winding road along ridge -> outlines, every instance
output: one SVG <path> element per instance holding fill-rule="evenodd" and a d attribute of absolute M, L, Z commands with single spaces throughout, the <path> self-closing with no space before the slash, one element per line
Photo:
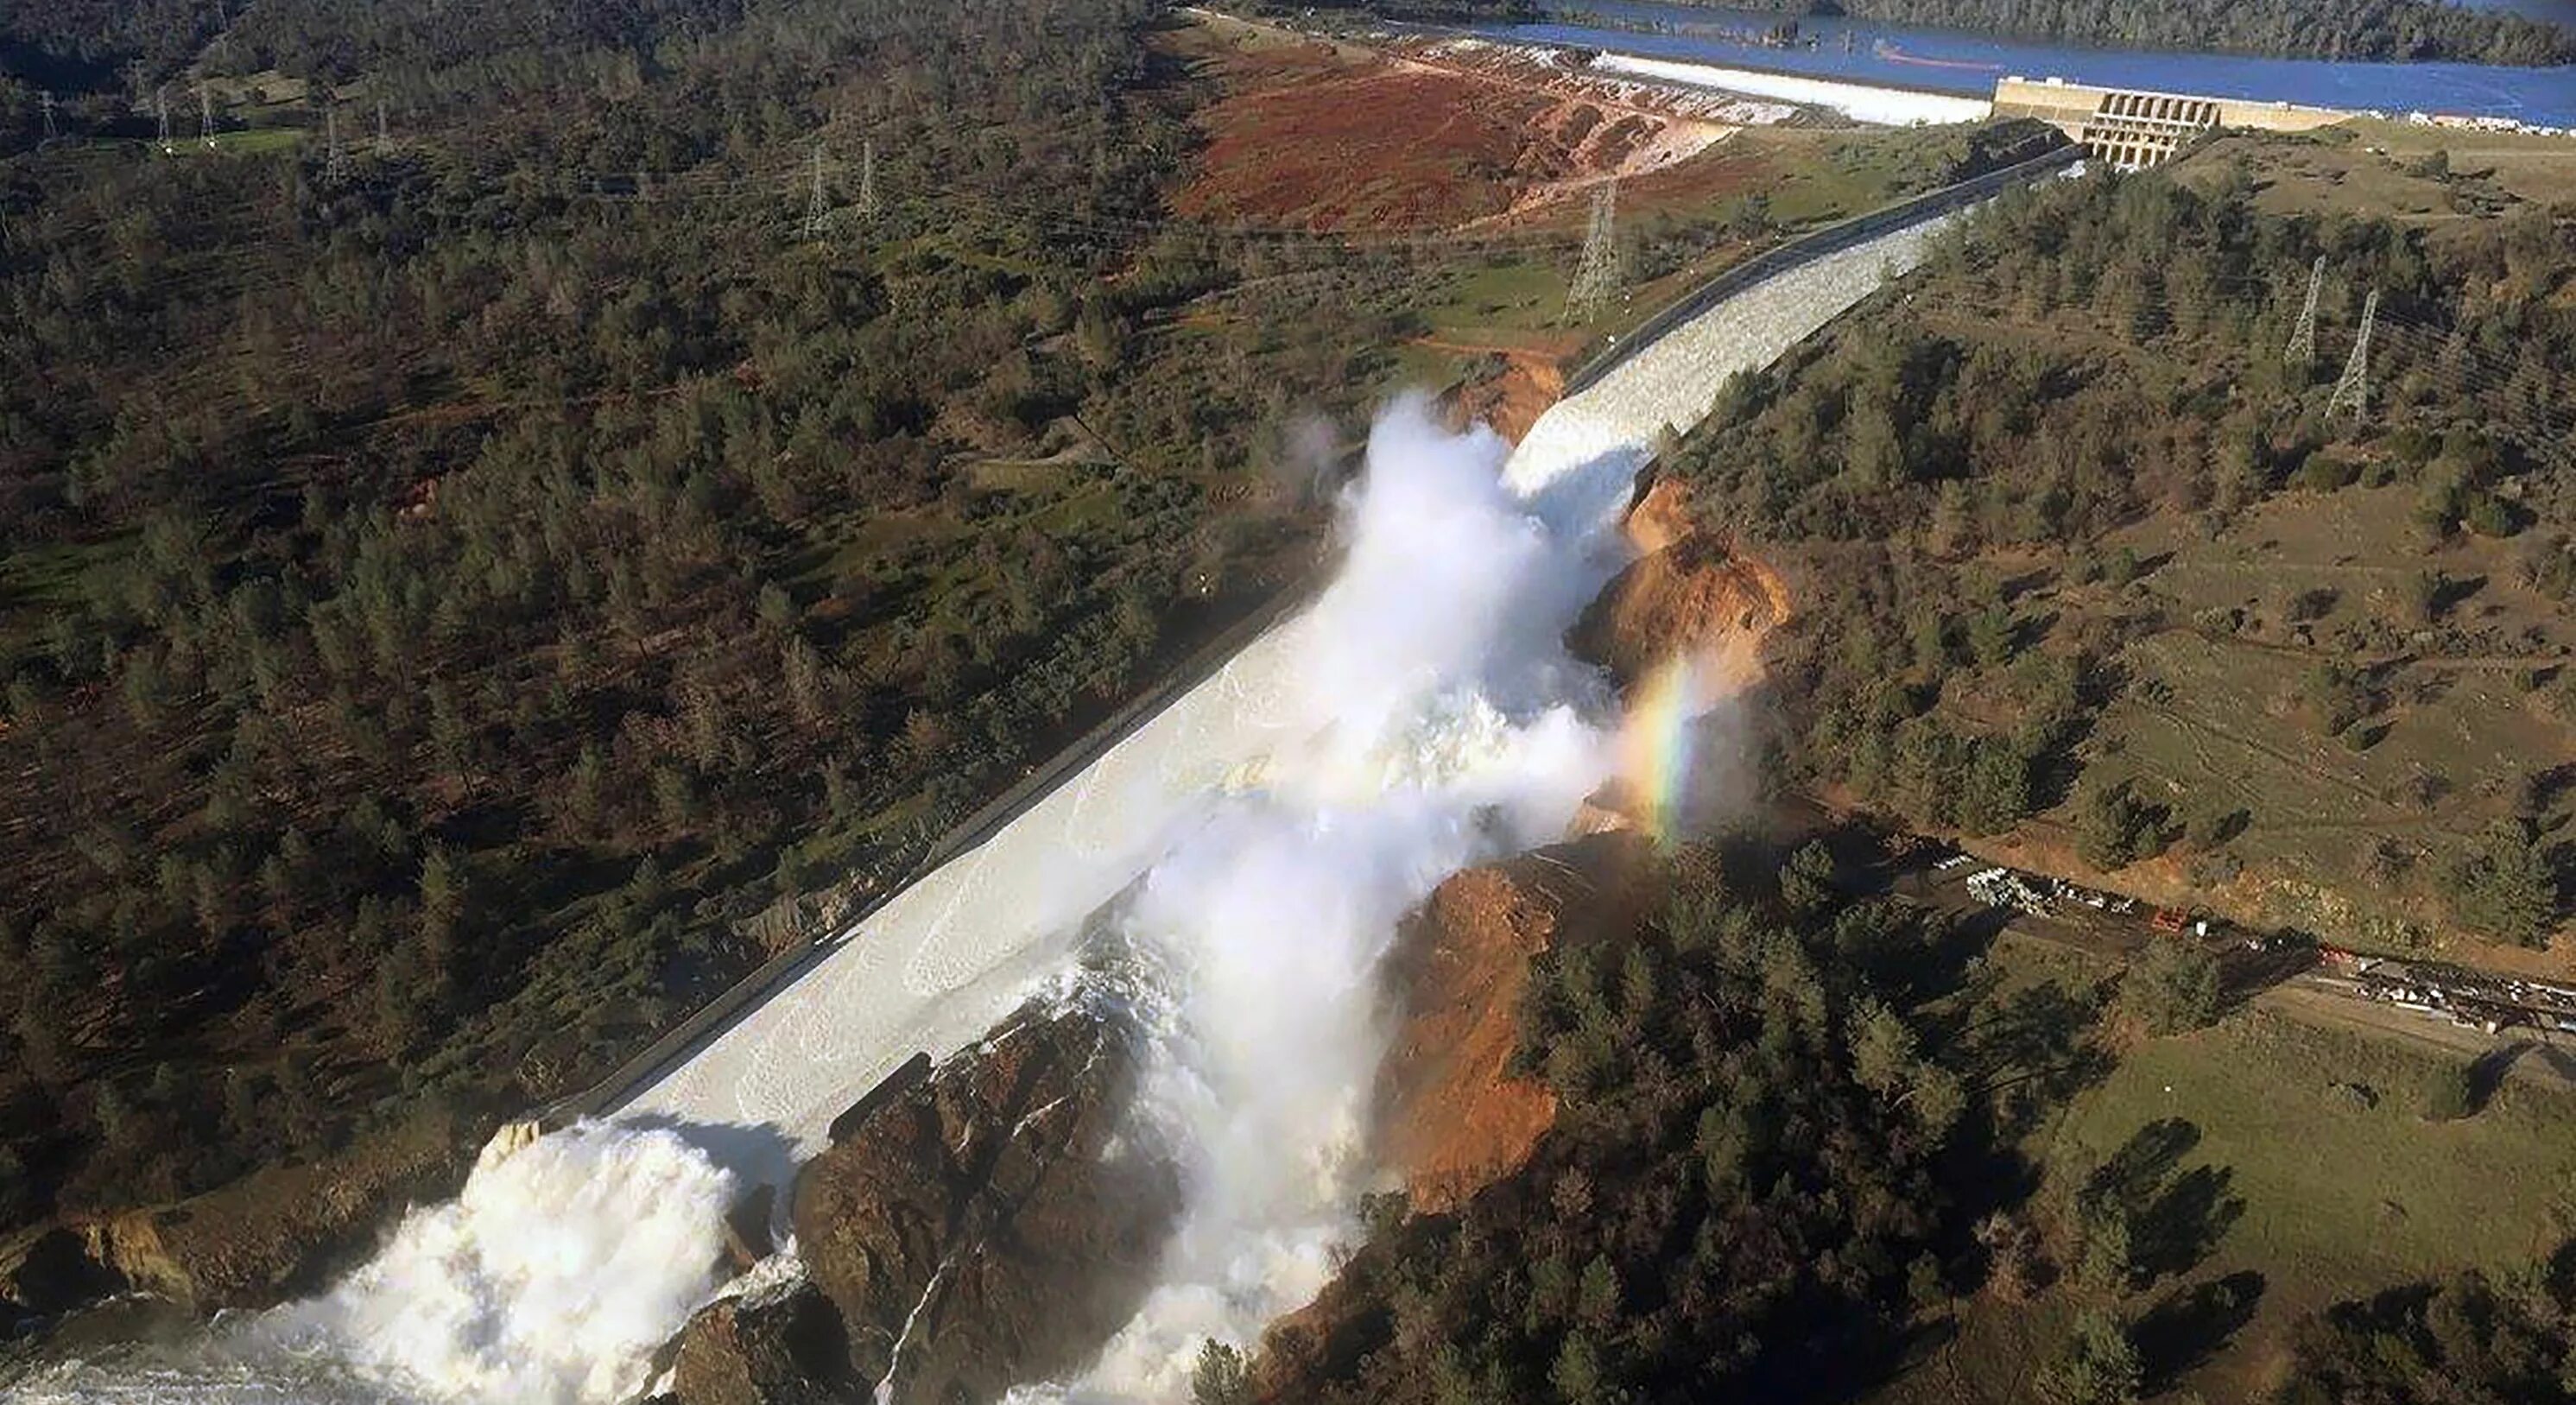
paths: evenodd
<path fill-rule="evenodd" d="M 1310 741 L 1291 727 L 1294 678 L 1316 624 L 1310 612 L 1283 621 L 972 849 L 956 856 L 831 940 L 801 974 L 633 1090 L 616 1115 L 675 1123 L 754 1180 L 784 1181 L 794 1162 L 822 1150 L 833 1118 L 919 1051 L 941 1059 L 977 1040 L 1034 990 L 1067 970 L 1082 922 L 1140 876 L 1207 807 L 1208 798 L 1258 775 L 1265 758 Z M 1765 365 L 1918 260 L 1942 217 L 1934 217 L 1809 261 L 1745 288 L 1670 331 L 1540 417 L 1509 459 L 1506 483 L 1544 517 L 1617 506 L 1665 426 L 1684 431 L 1703 417 L 1726 375 Z"/>

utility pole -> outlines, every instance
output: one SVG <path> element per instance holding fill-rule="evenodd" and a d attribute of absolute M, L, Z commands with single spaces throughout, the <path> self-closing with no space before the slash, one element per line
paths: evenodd
<path fill-rule="evenodd" d="M 875 216 L 878 208 L 878 198 L 876 189 L 873 139 L 864 142 L 861 176 L 856 205 L 858 214 L 863 218 Z"/>
<path fill-rule="evenodd" d="M 1596 187 L 1589 215 L 1586 237 L 1568 295 L 1568 320 L 1587 321 L 1604 311 L 1618 289 L 1620 275 L 1615 223 L 1615 181 L 1606 181 Z"/>
<path fill-rule="evenodd" d="M 2326 261 L 2321 254 L 2313 263 L 2303 306 L 2285 354 L 2285 363 L 2304 366 L 2313 363 L 2315 324 L 2323 273 Z"/>
<path fill-rule="evenodd" d="M 208 87 L 202 81 L 198 86 L 198 95 L 200 99 L 200 135 L 204 147 L 211 152 L 216 148 L 215 125 L 211 93 Z"/>
<path fill-rule="evenodd" d="M 161 149 L 165 155 L 174 153 L 166 92 L 166 88 L 156 89 L 156 112 L 158 128 L 158 138 Z"/>
<path fill-rule="evenodd" d="M 2374 288 L 2367 297 L 2360 330 L 2341 376 L 2328 403 L 2326 417 L 2331 419 L 2340 411 L 2348 409 L 2358 417 L 2367 415 L 2367 361 L 2380 293 Z"/>
<path fill-rule="evenodd" d="M 813 150 L 811 166 L 811 188 L 807 212 L 803 227 L 804 237 L 809 241 L 819 241 L 823 236 L 827 213 L 823 145 L 819 140 Z"/>

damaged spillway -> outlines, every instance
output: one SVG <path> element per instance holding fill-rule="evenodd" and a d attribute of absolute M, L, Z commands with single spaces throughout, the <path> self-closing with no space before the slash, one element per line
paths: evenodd
<path fill-rule="evenodd" d="M 622 1111 L 686 1123 L 774 1129 L 791 1156 L 819 1150 L 833 1116 L 920 1050 L 944 1055 L 982 1036 L 1039 980 L 1061 967 L 1083 919 L 1123 890 L 1203 811 L 1207 796 L 1254 781 L 1276 757 L 1314 741 L 1298 727 L 1299 679 L 1327 627 L 1311 610 L 1271 631 L 977 848 L 956 858 L 876 911 L 803 976 L 630 1098 Z M 1933 222 L 1897 230 L 1758 282 L 1672 332 L 1541 416 L 1502 470 L 1506 488 L 1556 525 L 1604 527 L 1616 513 L 1661 430 L 1696 425 L 1729 373 L 1763 366 L 1920 257 Z"/>
<path fill-rule="evenodd" d="M 1373 972 L 1398 922 L 1458 868 L 1553 840 L 1616 766 L 1616 701 L 1605 677 L 1565 655 L 1564 636 L 1629 551 L 1614 528 L 1660 432 L 1697 423 L 1726 375 L 1766 364 L 1922 255 L 1930 220 L 1772 274 L 1670 331 L 1543 415 L 1516 449 L 1483 431 L 1451 436 L 1410 401 L 1381 419 L 1363 489 L 1346 508 L 1346 567 L 1311 609 L 1271 630 L 984 841 L 883 905 L 767 999 L 628 1094 L 612 1122 L 556 1133 L 480 1169 L 459 1201 L 415 1211 L 369 1264 L 322 1298 L 218 1329 L 191 1358 L 113 1381 L 75 1368 L 38 1383 L 31 1399 L 131 1399 L 137 1386 L 191 1399 L 619 1401 L 647 1388 L 661 1370 L 660 1348 L 716 1287 L 725 1209 L 758 1185 L 786 1190 L 856 1100 L 922 1053 L 944 1061 L 1065 978 L 1107 921 L 1133 974 L 1136 1128 L 1169 1158 L 1179 1201 L 1150 1285 L 1092 1363 L 1035 1394 L 1080 1401 L 1185 1398 L 1189 1359 L 1207 1337 L 1242 1341 L 1321 1284 L 1350 1231 L 1374 1066 L 1384 1043 Z M 874 1394 L 901 1400 L 906 1369 L 938 1358 L 925 1333 L 958 1269 L 939 1260 L 869 1366 Z M 729 1321 L 757 1322 L 763 1299 L 748 1299 Z"/>

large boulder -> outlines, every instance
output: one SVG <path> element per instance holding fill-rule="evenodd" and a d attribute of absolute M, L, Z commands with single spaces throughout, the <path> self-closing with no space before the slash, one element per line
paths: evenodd
<path fill-rule="evenodd" d="M 846 1334 L 834 1305 L 794 1260 L 771 1261 L 794 1267 L 698 1310 L 681 1333 L 671 1363 L 670 1396 L 681 1405 L 820 1405 L 864 1395 L 862 1384 L 850 1378 Z"/>
<path fill-rule="evenodd" d="M 792 1215 L 800 1255 L 844 1327 L 848 1378 L 887 1385 L 893 1401 L 975 1402 L 996 1400 L 1012 1385 L 1059 1375 L 1085 1365 L 1142 1300 L 1180 1201 L 1172 1168 L 1119 1137 L 1137 1069 L 1138 1038 L 1129 1020 L 1088 1003 L 1072 1009 L 1024 1009 L 979 1046 L 953 1057 L 897 1095 L 876 1101 L 797 1180 Z"/>

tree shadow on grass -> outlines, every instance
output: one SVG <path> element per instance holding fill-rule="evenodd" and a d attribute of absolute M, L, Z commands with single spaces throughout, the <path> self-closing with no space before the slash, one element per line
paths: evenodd
<path fill-rule="evenodd" d="M 1998 1095 L 1999 1131 L 2009 1137 L 2029 1131 L 2049 1112 L 2108 1074 L 2114 1060 L 2089 1038 L 2102 1003 L 2098 993 L 2074 991 L 2050 981 L 2027 987 L 2001 999 L 1990 1011 L 1959 1034 L 1973 1052 L 1970 1061 L 1987 1091 Z"/>
<path fill-rule="evenodd" d="M 2201 1166 L 2186 1172 L 2163 1187 L 2133 1220 L 2133 1264 L 2139 1276 L 2147 1282 L 2188 1272 L 2206 1258 L 2242 1214 L 2246 1203 L 2232 1192 L 2232 1168 Z"/>
<path fill-rule="evenodd" d="M 2492 1048 L 2474 1059 L 2467 1069 L 2466 1102 L 2468 1116 L 2483 1111 L 2520 1061 L 2542 1047 L 2536 1040 L 2523 1039 Z"/>
<path fill-rule="evenodd" d="M 2196 1124 L 2182 1117 L 2165 1117 L 2144 1124 L 2088 1178 L 2082 1193 L 2087 1200 L 2115 1202 L 2135 1212 L 2145 1208 L 2184 1156 L 2199 1144 L 2202 1134 Z"/>
<path fill-rule="evenodd" d="M 2147 1310 L 2132 1327 L 2131 1338 L 2140 1355 L 2149 1395 L 2170 1388 L 2181 1376 L 2215 1356 L 2254 1315 L 2267 1283 L 2259 1271 L 2243 1270 L 2219 1278 L 2178 1287 Z"/>

